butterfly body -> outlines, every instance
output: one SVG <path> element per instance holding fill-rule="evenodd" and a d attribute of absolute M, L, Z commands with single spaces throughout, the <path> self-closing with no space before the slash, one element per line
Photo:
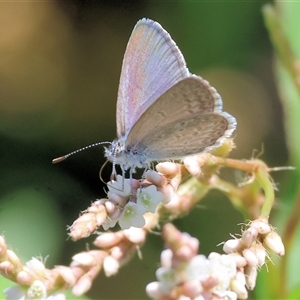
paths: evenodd
<path fill-rule="evenodd" d="M 148 167 L 151 161 L 148 157 L 149 153 L 144 151 L 146 150 L 142 145 L 138 145 L 138 147 L 132 148 L 126 145 L 124 137 L 113 141 L 109 148 L 105 148 L 105 156 L 112 162 L 117 165 L 121 165 L 124 170 L 131 169 L 135 172 L 135 168 L 144 168 Z"/>

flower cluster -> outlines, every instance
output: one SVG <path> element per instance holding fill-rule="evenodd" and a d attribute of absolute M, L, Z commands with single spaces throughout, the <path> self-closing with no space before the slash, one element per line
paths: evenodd
<path fill-rule="evenodd" d="M 156 167 L 157 172 L 148 169 L 143 180 L 127 179 L 118 175 L 115 180 L 108 183 L 107 199 L 96 200 L 70 227 L 69 235 L 74 241 L 97 233 L 93 244 L 94 248 L 75 254 L 69 266 L 56 266 L 52 269 L 46 269 L 41 261 L 34 258 L 24 265 L 13 251 L 9 250 L 3 237 L 0 236 L 0 273 L 18 285 L 5 290 L 6 299 L 46 299 L 58 300 L 65 299 L 64 293 L 69 288 L 76 297 L 82 295 L 90 289 L 95 279 L 102 269 L 107 277 L 117 274 L 120 268 L 141 248 L 150 232 L 158 229 L 162 221 L 170 221 L 190 211 L 206 194 L 211 189 L 218 189 L 228 196 L 236 207 L 250 212 L 249 216 L 254 220 L 247 225 L 247 229 L 243 231 L 240 238 L 233 238 L 224 243 L 223 249 L 225 254 L 212 253 L 207 257 L 198 254 L 199 241 L 185 233 L 181 233 L 170 223 L 164 224 L 162 235 L 166 246 L 161 255 L 161 266 L 156 273 L 157 281 L 149 284 L 146 290 L 150 298 L 159 300 L 172 299 L 194 299 L 198 300 L 217 299 L 247 299 L 248 290 L 252 290 L 255 286 L 258 269 L 266 263 L 267 251 L 272 251 L 279 255 L 284 255 L 285 250 L 280 237 L 268 223 L 268 219 L 274 200 L 274 185 L 268 172 L 272 171 L 260 160 L 241 161 L 225 158 L 233 144 L 227 141 L 217 156 L 207 153 L 186 158 L 183 165 L 169 162 L 160 163 Z M 223 180 L 216 174 L 221 166 L 228 166 L 244 171 L 252 176 L 252 180 L 239 188 Z M 100 233 L 96 230 L 101 226 L 105 231 L 119 223 L 121 230 L 114 232 L 107 231 Z M 179 186 L 183 177 L 184 183 Z"/>
<path fill-rule="evenodd" d="M 93 244 L 99 249 L 90 250 L 78 253 L 73 256 L 70 266 L 56 266 L 52 269 L 45 268 L 44 263 L 34 257 L 24 265 L 13 251 L 8 249 L 4 239 L 1 235 L 0 238 L 0 271 L 1 275 L 12 281 L 16 282 L 18 285 L 9 288 L 4 291 L 7 300 L 13 300 L 36 299 L 59 300 L 65 300 L 65 290 L 70 289 L 75 296 L 80 296 L 87 292 L 91 287 L 93 282 L 102 269 L 107 277 L 115 275 L 122 266 L 131 258 L 138 248 L 145 242 L 147 233 L 147 227 L 151 227 L 152 219 L 146 216 L 146 224 L 144 229 L 132 227 L 129 229 L 119 231 L 114 233 L 108 232 L 98 235 Z"/>
<path fill-rule="evenodd" d="M 146 222 L 145 216 L 151 214 L 155 219 L 157 224 L 158 218 L 154 216 L 160 204 L 166 205 L 173 199 L 181 178 L 181 165 L 172 163 L 167 162 L 157 165 L 158 172 L 149 169 L 145 174 L 145 178 L 142 182 L 132 178 L 128 179 L 124 178 L 120 175 L 116 175 L 116 180 L 108 182 L 108 189 L 107 198 L 96 200 L 70 227 L 70 237 L 75 240 L 88 236 L 93 233 L 101 226 L 105 231 L 113 227 L 118 223 L 122 230 L 132 227 L 141 228 L 145 226 Z"/>
<path fill-rule="evenodd" d="M 255 285 L 257 269 L 265 263 L 266 250 L 263 246 L 264 243 L 277 254 L 284 255 L 284 247 L 278 235 L 271 229 L 270 225 L 260 219 L 251 223 L 249 228 L 243 233 L 242 238 L 235 240 L 235 248 L 228 246 L 233 243 L 231 239 L 224 244 L 225 254 L 211 253 L 207 258 L 203 255 L 198 254 L 199 241 L 185 233 L 179 232 L 173 225 L 169 224 L 165 225 L 163 231 L 163 238 L 165 242 L 166 248 L 161 255 L 161 266 L 156 273 L 157 281 L 148 284 L 146 291 L 149 297 L 156 300 L 173 299 L 195 299 L 199 300 L 218 299 L 236 300 L 237 299 L 247 299 L 248 295 L 247 289 L 252 290 Z"/>
<path fill-rule="evenodd" d="M 163 198 L 163 194 L 157 191 L 157 188 L 153 185 L 143 188 L 139 188 L 134 192 L 134 185 L 130 185 L 130 181 L 134 181 L 138 184 L 140 183 L 136 180 L 132 179 L 124 179 L 121 175 L 117 175 L 116 180 L 108 183 L 108 200 L 104 204 L 108 213 L 107 219 L 105 221 L 102 225 L 104 230 L 115 226 L 118 221 L 120 226 L 123 230 L 132 227 L 142 228 L 145 224 L 144 214 L 148 212 L 155 213 L 156 208 Z"/>
<path fill-rule="evenodd" d="M 65 287 L 58 288 L 56 285 L 63 277 L 65 282 L 65 286 L 75 284 L 74 276 L 70 273 L 66 267 L 57 267 L 54 272 L 46 269 L 43 263 L 34 257 L 23 266 L 15 253 L 7 249 L 4 239 L 0 236 L 0 247 L 2 251 L 1 256 L 0 271 L 3 276 L 17 282 L 19 284 L 3 290 L 7 300 L 26 299 L 32 299 L 36 300 L 40 299 L 63 300 L 65 299 Z M 51 273 L 56 274 L 56 279 L 52 278 L 51 281 Z"/>

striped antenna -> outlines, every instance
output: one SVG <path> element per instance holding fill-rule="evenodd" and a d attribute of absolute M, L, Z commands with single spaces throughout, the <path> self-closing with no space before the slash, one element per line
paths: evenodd
<path fill-rule="evenodd" d="M 85 150 L 86 150 L 93 147 L 105 144 L 111 144 L 111 142 L 99 142 L 97 143 L 91 144 L 82 148 L 81 148 L 63 156 L 53 159 L 52 162 L 54 164 L 58 163 L 66 159 L 70 156 L 77 153 L 82 151 Z"/>

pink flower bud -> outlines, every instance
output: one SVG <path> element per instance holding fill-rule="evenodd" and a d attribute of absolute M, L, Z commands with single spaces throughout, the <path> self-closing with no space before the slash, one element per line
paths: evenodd
<path fill-rule="evenodd" d="M 238 299 L 247 299 L 248 297 L 248 293 L 244 284 L 240 281 L 236 279 L 233 279 L 230 284 L 231 290 L 234 291 L 237 295 Z"/>
<path fill-rule="evenodd" d="M 245 269 L 246 280 L 246 284 L 249 290 L 253 290 L 255 288 L 257 276 L 257 269 L 256 267 L 246 266 Z"/>
<path fill-rule="evenodd" d="M 258 260 L 258 266 L 260 267 L 265 264 L 266 256 L 266 251 L 262 244 L 259 243 L 254 246 L 256 247 L 253 247 L 253 252 L 255 253 Z"/>
<path fill-rule="evenodd" d="M 228 240 L 224 243 L 223 250 L 225 253 L 232 253 L 238 251 L 240 247 L 240 240 L 238 239 L 229 239 L 231 240 Z"/>
<path fill-rule="evenodd" d="M 181 293 L 186 296 L 189 298 L 187 299 L 194 299 L 198 296 L 199 296 L 203 289 L 199 280 L 193 280 L 184 282 L 183 283 L 181 286 Z"/>
<path fill-rule="evenodd" d="M 166 249 L 161 252 L 161 259 L 160 257 L 161 262 L 161 266 L 165 268 L 170 268 L 172 267 L 172 263 L 173 253 L 171 249 Z"/>
<path fill-rule="evenodd" d="M 7 261 L 8 260 L 16 267 L 22 267 L 22 264 L 20 260 L 16 254 L 11 250 L 7 250 L 6 253 L 7 257 Z"/>
<path fill-rule="evenodd" d="M 9 278 L 10 278 L 10 277 L 15 270 L 15 268 L 13 264 L 11 262 L 7 261 L 4 261 L 0 263 L 0 272 L 4 277 Z"/>
<path fill-rule="evenodd" d="M 162 188 L 159 190 L 163 193 L 164 197 L 162 201 L 163 204 L 165 205 L 171 202 L 171 199 L 173 203 L 174 197 L 176 197 L 176 194 L 175 194 L 173 186 L 169 185 L 167 185 Z M 178 199 L 178 196 L 177 197 Z"/>
<path fill-rule="evenodd" d="M 60 276 L 64 279 L 65 282 L 71 286 L 73 286 L 77 280 L 77 278 L 75 278 L 75 276 L 71 268 L 63 266 L 58 266 L 54 268 L 56 269 L 55 270 L 59 272 Z"/>
<path fill-rule="evenodd" d="M 73 287 L 72 289 L 72 293 L 76 296 L 80 296 L 87 292 L 91 287 L 92 285 L 92 280 L 87 273 L 86 275 L 82 276 L 76 283 Z"/>
<path fill-rule="evenodd" d="M 118 271 L 120 266 L 119 262 L 114 258 L 111 256 L 107 256 L 104 260 L 103 265 L 103 269 L 106 276 L 109 277 L 113 275 L 117 274 Z"/>
<path fill-rule="evenodd" d="M 255 254 L 251 249 L 244 249 L 242 252 L 244 257 L 247 261 L 248 265 L 252 267 L 257 267 L 258 265 L 258 260 Z"/>
<path fill-rule="evenodd" d="M 237 253 L 232 253 L 228 254 L 228 255 L 233 257 L 236 262 L 237 268 L 241 268 L 246 266 L 247 262 L 247 261 L 241 254 Z"/>
<path fill-rule="evenodd" d="M 164 175 L 175 175 L 181 171 L 181 165 L 179 164 L 168 162 L 164 162 L 156 165 L 156 170 Z"/>
<path fill-rule="evenodd" d="M 146 233 L 144 229 L 140 228 L 132 227 L 123 231 L 126 238 L 132 243 L 138 245 L 143 243 L 144 242 L 145 242 L 146 237 Z"/>
<path fill-rule="evenodd" d="M 32 275 L 27 272 L 23 271 L 22 271 L 17 274 L 17 282 L 22 285 L 29 286 L 33 283 L 34 279 Z"/>
<path fill-rule="evenodd" d="M 161 290 L 161 283 L 157 281 L 156 282 L 152 282 L 147 285 L 146 288 L 146 292 L 149 297 L 153 299 L 160 299 L 163 295 L 163 294 Z"/>
<path fill-rule="evenodd" d="M 281 256 L 283 256 L 285 253 L 285 249 L 283 244 L 281 238 L 276 232 L 272 231 L 266 236 L 263 243 L 272 251 L 277 254 Z"/>
<path fill-rule="evenodd" d="M 80 264 L 78 265 L 87 266 L 92 266 L 96 264 L 96 259 L 88 252 L 82 252 L 73 256 L 72 258 L 74 262 Z"/>
<path fill-rule="evenodd" d="M 189 156 L 184 159 L 184 164 L 186 168 L 189 172 L 190 174 L 194 176 L 198 176 L 202 174 L 201 168 L 198 162 L 197 157 L 197 156 L 193 155 L 195 156 Z"/>
<path fill-rule="evenodd" d="M 266 219 L 256 219 L 258 220 L 254 220 L 251 224 L 250 227 L 255 228 L 258 232 L 260 234 L 267 234 L 271 231 L 271 227 Z"/>
<path fill-rule="evenodd" d="M 121 241 L 123 237 L 123 233 L 122 232 L 112 233 L 108 232 L 100 235 L 95 239 L 94 244 L 96 246 L 100 248 L 110 248 L 116 245 Z"/>
<path fill-rule="evenodd" d="M 148 170 L 145 175 L 145 179 L 157 186 L 162 186 L 166 184 L 167 182 L 165 177 L 152 170 Z"/>
<path fill-rule="evenodd" d="M 258 235 L 258 233 L 257 229 L 251 227 L 249 228 L 243 232 L 242 236 L 240 240 L 244 247 L 247 248 L 251 246 L 251 245 L 256 239 Z"/>

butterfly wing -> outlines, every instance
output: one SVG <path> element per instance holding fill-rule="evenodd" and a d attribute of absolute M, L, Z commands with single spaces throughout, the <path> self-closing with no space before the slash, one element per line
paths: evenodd
<path fill-rule="evenodd" d="M 179 49 L 166 31 L 158 23 L 148 19 L 142 19 L 135 26 L 127 45 L 123 61 L 119 87 L 117 105 L 117 130 L 118 138 L 127 135 L 133 126 L 148 107 L 167 90 L 180 80 L 190 75 L 185 62 L 184 58 Z"/>
<path fill-rule="evenodd" d="M 150 160 L 159 160 L 169 158 L 180 158 L 184 156 L 210 150 L 220 145 L 226 138 L 230 137 L 236 126 L 236 121 L 234 117 L 225 112 L 222 112 L 222 101 L 220 96 L 214 88 L 210 86 L 208 82 L 197 76 L 189 76 L 176 84 L 155 101 L 143 114 L 133 127 L 128 136 L 126 143 L 126 148 L 133 152 L 139 153 L 146 152 Z"/>
<path fill-rule="evenodd" d="M 147 164 L 152 161 L 159 161 L 169 159 L 180 159 L 185 156 L 209 151 L 219 146 L 225 139 L 229 137 L 231 133 L 230 124 L 231 124 L 227 114 L 221 113 L 210 113 L 200 115 L 195 114 L 181 119 L 176 122 L 171 122 L 164 126 L 162 130 L 150 131 L 148 136 L 132 147 L 130 147 L 132 153 L 136 153 L 141 156 L 144 164 Z M 137 161 L 142 160 L 137 157 Z"/>

